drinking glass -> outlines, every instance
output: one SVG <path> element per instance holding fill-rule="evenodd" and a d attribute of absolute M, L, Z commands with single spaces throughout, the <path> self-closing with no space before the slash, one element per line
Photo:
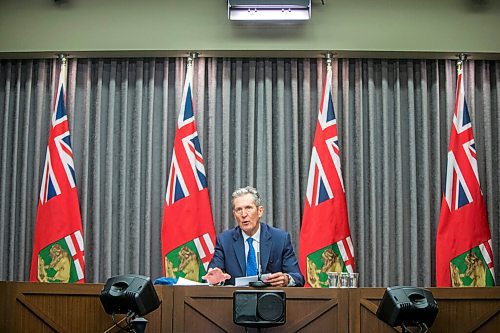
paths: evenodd
<path fill-rule="evenodd" d="M 349 273 L 345 272 L 341 272 L 343 273 L 340 273 L 340 282 L 339 284 L 340 288 L 348 288 L 349 286 Z"/>
<path fill-rule="evenodd" d="M 338 288 L 339 286 L 339 273 L 337 272 L 327 272 L 328 278 L 328 282 L 329 288 Z"/>
<path fill-rule="evenodd" d="M 352 288 L 357 288 L 359 285 L 359 273 L 349 273 L 349 287 Z"/>

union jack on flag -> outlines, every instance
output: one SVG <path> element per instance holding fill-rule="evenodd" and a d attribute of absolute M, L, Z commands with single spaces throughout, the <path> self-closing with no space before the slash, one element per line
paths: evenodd
<path fill-rule="evenodd" d="M 62 79 L 60 80 L 56 98 L 55 110 L 52 114 L 51 121 L 51 128 L 42 178 L 42 182 L 40 194 L 40 200 L 41 204 L 45 204 L 49 200 L 54 197 L 61 194 L 61 189 L 60 182 L 68 183 L 71 189 L 75 187 L 75 177 L 73 155 L 71 145 L 69 128 L 65 104 L 65 85 Z"/>
<path fill-rule="evenodd" d="M 166 194 L 166 204 L 170 205 L 188 196 L 194 191 L 200 191 L 207 187 L 207 182 L 199 138 L 196 129 L 192 103 L 191 80 L 191 76 L 188 72 L 184 88 L 180 115 L 179 113 L 178 124 L 173 153 Z M 189 71 L 193 71 L 190 67 Z"/>
<path fill-rule="evenodd" d="M 337 122 L 334 111 L 331 90 L 331 79 L 332 73 L 328 70 L 327 75 L 326 84 L 321 103 L 316 130 L 316 134 L 312 151 L 308 179 L 306 197 L 309 205 L 316 206 L 321 203 L 334 197 L 331 184 L 335 181 L 340 182 L 343 191 L 344 188 L 340 163 Z"/>
<path fill-rule="evenodd" d="M 464 92 L 462 71 L 458 77 L 457 100 L 453 116 L 452 132 L 450 138 L 450 149 L 448 152 L 447 163 L 446 184 L 444 196 L 450 210 L 456 210 L 470 203 L 474 200 L 469 186 L 479 186 L 479 180 L 476 156 L 475 144 L 472 129 L 472 125 L 469 114 Z"/>

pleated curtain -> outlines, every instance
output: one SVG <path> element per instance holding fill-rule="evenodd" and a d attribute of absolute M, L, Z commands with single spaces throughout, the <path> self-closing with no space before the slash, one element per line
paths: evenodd
<path fill-rule="evenodd" d="M 455 97 L 456 79 L 455 60 L 334 59 L 333 64 L 333 100 L 338 121 L 342 166 L 357 269 L 362 286 L 416 285 L 430 286 L 435 284 L 435 241 L 445 174 L 447 149 Z M 166 186 L 187 61 L 183 58 L 121 58 L 117 59 L 69 59 L 67 104 L 84 232 L 87 282 L 105 282 L 110 276 L 128 273 L 147 275 L 154 279 L 162 275 L 160 234 Z M 311 150 L 326 67 L 325 59 L 284 59 L 198 58 L 194 64 L 193 95 L 197 127 L 200 137 L 216 230 L 220 232 L 235 225 L 231 212 L 230 195 L 238 187 L 253 185 L 262 193 L 265 208 L 264 222 L 289 231 L 297 253 Z M 60 65 L 53 59 L 0 60 L 0 280 L 28 280 L 36 212 L 56 80 Z M 500 61 L 468 61 L 465 65 L 466 96 L 473 123 L 482 191 L 486 200 L 496 266 L 496 279 L 500 282 L 500 150 Z"/>

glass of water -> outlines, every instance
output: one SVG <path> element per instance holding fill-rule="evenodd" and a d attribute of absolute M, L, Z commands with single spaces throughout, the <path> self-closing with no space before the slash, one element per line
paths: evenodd
<path fill-rule="evenodd" d="M 349 286 L 349 273 L 345 272 L 341 272 L 343 273 L 340 273 L 340 288 L 348 288 Z"/>
<path fill-rule="evenodd" d="M 328 278 L 328 284 L 329 288 L 338 288 L 339 286 L 339 281 L 340 273 L 336 272 L 327 272 Z"/>
<path fill-rule="evenodd" d="M 349 287 L 351 288 L 355 288 L 359 287 L 359 273 L 349 273 Z"/>

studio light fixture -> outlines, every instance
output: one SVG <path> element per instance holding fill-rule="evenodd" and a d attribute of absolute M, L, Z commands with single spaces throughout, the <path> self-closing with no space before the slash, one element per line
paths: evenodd
<path fill-rule="evenodd" d="M 152 283 L 149 277 L 131 274 L 116 276 L 109 278 L 100 293 L 100 299 L 105 312 L 112 315 L 113 321 L 122 331 L 138 333 L 145 331 L 147 320 L 141 317 L 155 310 L 160 306 L 160 301 Z M 116 314 L 125 314 L 126 326 L 121 326 L 115 320 Z"/>
<path fill-rule="evenodd" d="M 309 20 L 311 16 L 311 0 L 228 0 L 228 19 L 236 21 L 300 21 Z"/>
<path fill-rule="evenodd" d="M 426 332 L 432 325 L 438 313 L 438 305 L 430 291 L 422 288 L 403 286 L 387 288 L 377 310 L 377 317 L 392 327 L 396 327 L 401 326 L 403 332 L 410 332 L 407 327 L 419 327 L 421 332 Z"/>

